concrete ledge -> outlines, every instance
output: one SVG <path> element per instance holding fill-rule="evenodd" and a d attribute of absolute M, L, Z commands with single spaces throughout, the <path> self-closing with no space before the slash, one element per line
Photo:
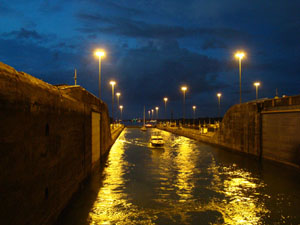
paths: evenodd
<path fill-rule="evenodd" d="M 112 144 L 114 143 L 124 129 L 125 128 L 123 124 L 120 124 L 122 125 L 118 125 L 120 126 L 116 128 L 112 130 L 111 129 Z"/>

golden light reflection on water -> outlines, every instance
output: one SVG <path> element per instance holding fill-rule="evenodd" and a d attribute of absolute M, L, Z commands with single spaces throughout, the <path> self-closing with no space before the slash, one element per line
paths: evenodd
<path fill-rule="evenodd" d="M 129 198 L 125 191 L 126 180 L 124 178 L 124 174 L 128 172 L 129 163 L 125 161 L 123 157 L 125 150 L 125 146 L 128 142 L 125 137 L 127 130 L 125 129 L 111 149 L 108 160 L 109 166 L 105 168 L 105 175 L 103 187 L 100 190 L 88 218 L 89 223 L 93 225 L 104 224 L 136 224 L 136 220 L 138 220 L 137 224 L 152 224 L 151 219 L 143 210 L 139 210 L 136 206 L 131 203 Z M 143 219 L 139 220 L 139 215 L 143 215 Z"/>
<path fill-rule="evenodd" d="M 97 200 L 95 202 L 91 212 L 89 214 L 89 218 L 90 224 L 97 224 L 101 221 L 101 224 L 111 224 L 111 221 L 116 221 L 122 219 L 127 210 L 116 210 L 117 207 L 130 208 L 130 204 L 127 202 L 125 193 L 121 191 L 124 180 L 122 179 L 122 175 L 124 171 L 123 167 L 125 162 L 121 160 L 124 153 L 124 133 L 115 144 L 112 148 L 109 157 L 109 165 L 106 169 L 105 174 L 106 175 L 103 186 L 100 190 L 98 194 Z M 117 189 L 120 188 L 120 191 Z"/>
<path fill-rule="evenodd" d="M 250 173 L 234 167 L 220 167 L 215 160 L 213 154 L 203 151 L 199 154 L 199 147 L 192 140 L 182 137 L 178 137 L 166 132 L 161 132 L 166 144 L 164 149 L 150 149 L 147 142 L 150 136 L 151 132 L 144 134 L 138 138 L 127 138 L 131 131 L 125 130 L 111 149 L 108 160 L 108 165 L 105 169 L 103 185 L 100 189 L 96 200 L 90 212 L 88 221 L 92 224 L 168 224 L 172 223 L 185 224 L 191 224 L 191 213 L 198 215 L 215 215 L 221 214 L 221 218 L 215 223 L 236 224 L 259 224 L 261 216 L 267 214 L 268 210 L 260 200 L 259 188 L 262 188 L 264 184 L 259 182 Z M 135 148 L 136 153 L 143 153 L 143 157 L 150 157 L 150 161 L 143 165 L 136 165 L 126 158 L 132 149 Z M 135 173 L 145 173 L 143 181 L 136 181 Z M 198 174 L 204 177 L 205 183 L 200 186 L 196 184 L 199 179 Z M 204 158 L 203 165 L 199 165 L 199 159 Z M 214 195 L 205 194 L 207 190 Z M 142 170 L 138 171 L 137 166 L 141 166 Z M 165 223 L 161 218 L 167 219 Z M 138 160 L 136 164 L 142 164 Z M 209 163 L 204 160 L 210 159 Z M 132 177 L 127 177 L 132 173 Z"/>
<path fill-rule="evenodd" d="M 189 142 L 189 139 L 182 137 L 178 137 L 179 140 L 181 144 L 178 150 L 179 153 L 175 159 L 175 162 L 177 166 L 178 170 L 178 177 L 177 181 L 174 185 L 178 188 L 177 189 L 176 193 L 180 196 L 180 201 L 185 201 L 190 198 L 192 198 L 192 197 L 191 193 L 195 185 L 194 183 L 193 174 L 195 167 L 195 163 L 194 161 L 195 157 L 193 157 L 194 146 Z"/>
<path fill-rule="evenodd" d="M 225 198 L 221 202 L 214 199 L 206 208 L 213 209 L 217 210 L 222 213 L 224 220 L 225 224 L 262 224 L 262 215 L 266 215 L 271 212 L 265 207 L 264 203 L 260 201 L 262 197 L 258 189 L 264 187 L 264 183 L 260 182 L 249 173 L 241 169 L 235 168 L 235 164 L 231 168 L 227 167 L 220 167 L 215 164 L 215 161 L 212 161 L 210 168 L 211 174 L 212 172 L 214 178 L 212 184 L 213 184 L 212 189 L 219 193 L 224 194 Z"/>

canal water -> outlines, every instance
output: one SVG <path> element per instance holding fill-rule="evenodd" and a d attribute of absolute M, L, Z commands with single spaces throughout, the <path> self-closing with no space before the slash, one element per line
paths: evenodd
<path fill-rule="evenodd" d="M 145 133 L 139 129 L 129 128 L 124 130 L 111 149 L 106 164 L 101 173 L 94 173 L 86 186 L 76 194 L 74 198 L 57 221 L 57 225 L 66 224 L 74 225 L 95 224 L 245 224 L 300 224 L 300 174 L 297 170 L 269 162 L 259 163 L 254 159 L 235 153 L 166 132 L 155 129 L 148 129 Z M 166 145 L 162 148 L 151 148 L 149 141 L 151 134 L 160 132 Z"/>

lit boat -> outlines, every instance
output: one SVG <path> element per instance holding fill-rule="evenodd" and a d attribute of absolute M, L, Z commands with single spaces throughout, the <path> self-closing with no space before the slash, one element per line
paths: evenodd
<path fill-rule="evenodd" d="M 153 135 L 153 137 L 152 135 L 150 141 L 152 146 L 160 146 L 164 145 L 164 141 L 162 137 L 162 136 L 157 135 Z"/>

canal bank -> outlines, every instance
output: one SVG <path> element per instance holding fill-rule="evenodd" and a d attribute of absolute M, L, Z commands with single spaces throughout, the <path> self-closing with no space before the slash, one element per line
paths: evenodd
<path fill-rule="evenodd" d="M 179 129 L 175 127 L 167 127 L 159 126 L 159 128 L 200 141 L 216 145 L 235 151 L 254 156 L 259 159 L 267 159 L 294 167 L 300 169 L 300 140 L 299 136 L 300 124 L 300 95 L 294 96 L 255 101 L 232 106 L 226 113 L 220 125 L 220 128 L 213 132 L 206 134 L 200 134 L 199 130 L 187 129 L 185 128 Z"/>
<path fill-rule="evenodd" d="M 73 195 L 79 188 L 82 182 L 100 165 L 102 160 L 108 153 L 112 145 L 122 130 L 122 125 L 111 131 L 107 105 L 85 89 L 78 85 L 52 85 L 23 72 L 19 72 L 7 65 L 0 62 L 0 171 L 0 197 L 1 201 L 0 208 L 0 224 L 16 224 L 20 225 L 31 224 L 52 224 L 67 204 Z"/>

